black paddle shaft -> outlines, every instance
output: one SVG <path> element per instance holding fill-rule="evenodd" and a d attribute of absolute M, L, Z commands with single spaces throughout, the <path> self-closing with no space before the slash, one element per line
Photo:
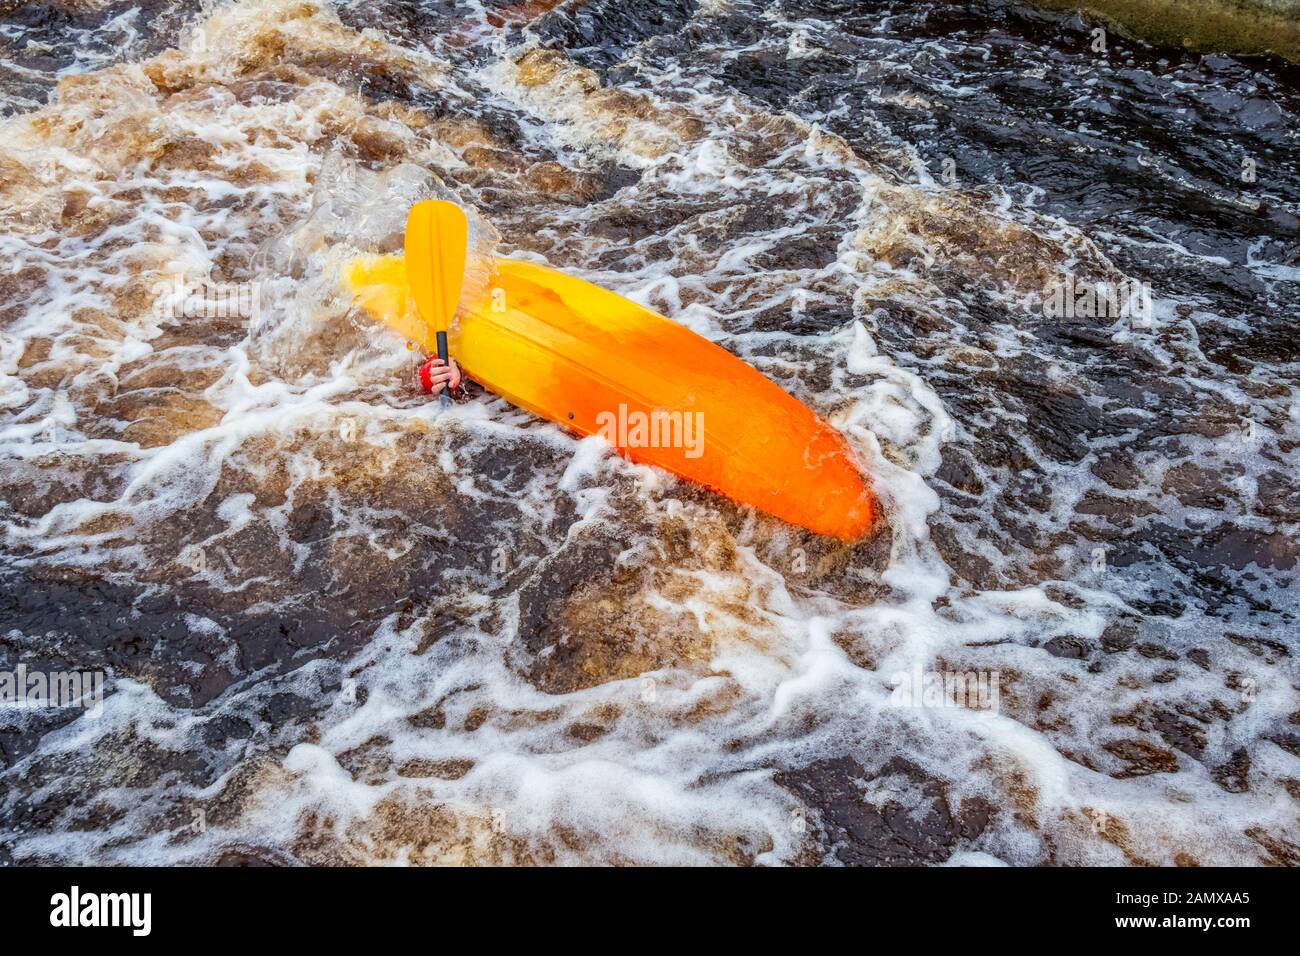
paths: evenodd
<path fill-rule="evenodd" d="M 445 331 L 438 331 L 436 335 L 437 353 L 439 358 L 442 362 L 444 367 L 450 368 L 448 351 L 447 334 Z M 450 395 L 450 382 L 443 389 L 440 395 L 440 401 L 443 407 L 449 407 L 452 403 Z"/>

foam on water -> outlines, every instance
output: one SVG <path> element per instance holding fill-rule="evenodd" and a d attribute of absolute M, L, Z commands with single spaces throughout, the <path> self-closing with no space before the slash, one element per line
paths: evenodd
<path fill-rule="evenodd" d="M 1210 363 L 1200 333 L 1237 320 L 1212 293 L 1157 289 L 1152 329 L 1098 319 L 1085 332 L 1120 359 L 1080 354 L 1034 300 L 1052 278 L 1118 279 L 1135 273 L 1117 253 L 1142 230 L 1090 229 L 1018 188 L 952 189 L 929 174 L 923 141 L 889 131 L 890 110 L 920 110 L 919 94 L 886 95 L 861 125 L 870 146 L 837 129 L 849 101 L 821 106 L 737 81 L 750 59 L 814 71 L 826 56 L 847 57 L 867 76 L 923 51 L 878 29 L 849 34 L 799 4 L 700 4 L 674 43 L 653 34 L 591 48 L 558 42 L 573 21 L 561 9 L 523 27 L 483 5 L 455 15 L 430 8 L 427 39 L 404 36 L 385 7 L 372 30 L 353 26 L 364 10 L 281 0 L 243 0 L 195 23 L 205 42 L 62 80 L 56 102 L 4 122 L 0 417 L 7 661 L 107 669 L 111 688 L 101 718 L 19 712 L 4 745 L 3 852 L 12 860 L 693 863 L 924 862 L 963 865 L 1285 860 L 1297 845 L 1294 639 L 1295 515 L 1260 503 L 1293 501 L 1296 422 L 1294 363 L 1266 362 L 1267 382 Z M 495 224 L 505 253 L 552 263 L 658 309 L 745 358 L 844 431 L 870 472 L 888 523 L 855 547 L 816 538 L 612 454 L 485 394 L 444 414 L 410 387 L 415 356 L 344 299 L 337 270 L 353 254 L 397 250 L 406 206 L 445 189 Z M 257 315 L 175 315 L 176 279 L 257 288 Z M 920 691 L 933 672 L 993 680 L 995 706 L 947 706 Z M 1197 410 L 1215 428 L 1146 439 L 1157 401 Z M 1296 273 L 1257 245 L 1243 266 L 1280 297 Z M 1161 249 L 1200 268 L 1214 258 L 1162 235 Z M 1150 370 L 1121 383 L 1107 391 L 1116 363 Z M 1139 529 L 1115 524 L 1126 509 L 1150 521 Z M 967 97 L 945 79 L 926 95 Z M 1143 539 L 1175 542 L 1153 558 Z"/>

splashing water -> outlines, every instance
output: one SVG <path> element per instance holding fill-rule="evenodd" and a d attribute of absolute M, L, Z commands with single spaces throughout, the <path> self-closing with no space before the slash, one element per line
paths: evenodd
<path fill-rule="evenodd" d="M 1288 67 L 1160 52 L 1117 40 L 1098 56 L 1083 22 L 1006 3 L 834 3 L 827 0 L 419 4 L 249 0 L 209 7 L 91 4 L 3 28 L 0 235 L 0 670 L 104 671 L 103 709 L 0 709 L 0 858 L 6 862 L 1239 863 L 1300 861 L 1300 705 L 1297 701 L 1297 360 L 1288 319 L 1300 302 L 1300 83 Z M 358 252 L 397 252 L 408 204 L 444 188 L 495 226 L 503 254 L 552 264 L 631 297 L 737 353 L 844 431 L 871 472 L 888 527 L 853 547 L 812 535 L 625 460 L 487 395 L 442 414 L 410 385 L 417 357 L 342 294 L 339 269 Z M 1148 286 L 1150 315 L 1048 315 L 1044 291 L 1065 282 Z M 105 43 L 109 15 L 132 40 Z"/>

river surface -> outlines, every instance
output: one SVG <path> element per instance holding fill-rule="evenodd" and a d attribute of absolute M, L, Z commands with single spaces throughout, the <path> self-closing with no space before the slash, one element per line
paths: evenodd
<path fill-rule="evenodd" d="M 1285 64 L 1153 49 L 1072 17 L 1007 2 L 685 1 L 88 3 L 0 5 L 0 671 L 105 674 L 102 706 L 0 708 L 0 862 L 84 863 L 1293 864 L 1300 862 L 1300 349 L 1300 71 Z M 877 534 L 850 546 L 754 513 L 482 394 L 446 413 L 411 386 L 416 356 L 341 293 L 338 270 L 352 255 L 398 250 L 407 205 L 446 189 L 496 227 L 500 254 L 548 262 L 651 306 L 741 356 L 844 431 L 876 487 L 885 517 Z M 1129 308 L 1051 308 L 1054 289 L 1141 289 Z"/>

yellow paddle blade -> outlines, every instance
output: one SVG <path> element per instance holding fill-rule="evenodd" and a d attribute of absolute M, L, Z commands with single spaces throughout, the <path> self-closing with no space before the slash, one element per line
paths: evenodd
<path fill-rule="evenodd" d="M 454 203 L 442 200 L 427 200 L 415 204 L 408 214 L 405 237 L 405 261 L 408 281 L 420 315 L 433 333 L 447 330 L 456 312 L 465 272 L 468 236 L 468 223 L 465 213 Z M 419 337 L 433 339 L 433 335 Z"/>

